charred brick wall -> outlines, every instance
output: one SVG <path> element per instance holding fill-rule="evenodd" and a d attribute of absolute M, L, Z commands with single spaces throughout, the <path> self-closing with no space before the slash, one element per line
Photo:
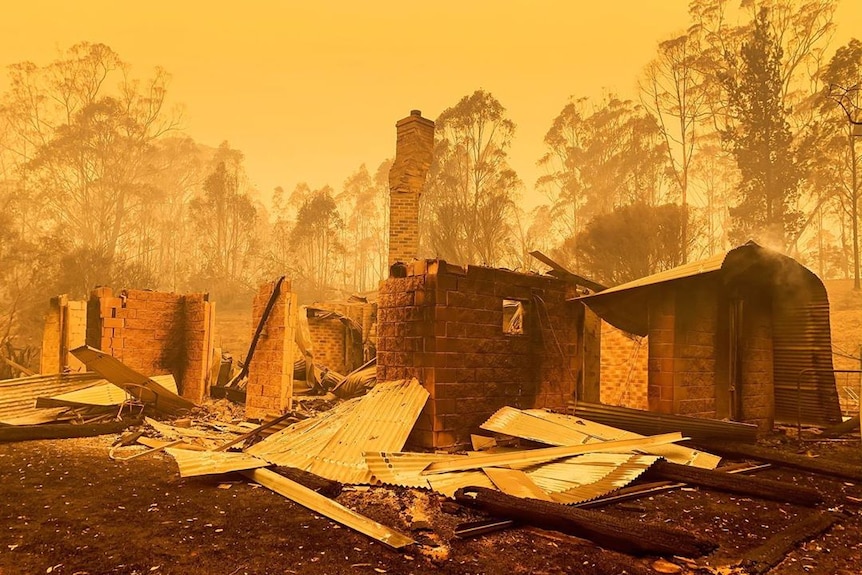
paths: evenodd
<path fill-rule="evenodd" d="M 419 261 L 407 266 L 407 277 L 391 277 L 381 286 L 378 313 L 378 379 L 387 380 L 418 377 L 431 396 L 414 430 L 411 443 L 428 447 L 447 447 L 464 444 L 486 418 L 502 406 L 564 409 L 573 397 L 581 372 L 583 347 L 580 339 L 584 310 L 581 304 L 565 301 L 576 295 L 574 287 L 553 277 L 522 274 L 497 269 L 469 266 L 465 269 L 442 261 Z M 504 331 L 504 300 L 519 301 L 524 307 L 523 334 L 511 334 Z"/>
<path fill-rule="evenodd" d="M 296 323 L 296 295 L 290 292 L 290 283 L 286 280 L 281 284 L 279 293 L 259 339 L 249 369 L 246 404 L 246 416 L 250 418 L 261 419 L 267 415 L 280 413 L 291 408 L 293 385 L 294 351 L 294 339 Z M 259 323 L 275 286 L 275 281 L 261 285 L 253 301 L 253 332 Z"/>
<path fill-rule="evenodd" d="M 206 293 L 189 295 L 141 290 L 124 290 L 114 297 L 111 288 L 102 287 L 94 290 L 88 303 L 87 343 L 118 358 L 131 368 L 145 375 L 173 374 L 177 381 L 180 394 L 196 403 L 207 394 L 207 377 L 212 354 L 211 327 L 214 311 Z"/>
<path fill-rule="evenodd" d="M 601 404 L 620 406 L 645 410 L 649 408 L 647 397 L 648 373 L 648 338 L 630 334 L 602 321 L 601 330 Z"/>

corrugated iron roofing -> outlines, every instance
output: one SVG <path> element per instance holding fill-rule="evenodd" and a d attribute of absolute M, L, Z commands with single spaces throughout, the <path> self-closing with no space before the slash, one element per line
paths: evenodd
<path fill-rule="evenodd" d="M 522 470 L 532 481 L 556 501 L 570 504 L 591 500 L 609 493 L 626 485 L 642 474 L 659 457 L 639 455 L 602 453 L 577 456 L 551 463 L 531 466 Z M 454 472 L 424 476 L 419 474 L 430 464 L 441 461 L 450 461 L 458 457 L 468 458 L 470 455 L 456 456 L 445 454 L 407 453 L 365 453 L 366 463 L 377 481 L 386 484 L 415 488 L 430 489 L 451 498 L 460 487 L 479 486 L 498 489 L 484 471 L 477 470 Z"/>
<path fill-rule="evenodd" d="M 318 416 L 295 423 L 257 443 L 246 450 L 246 452 L 265 459 L 276 465 L 306 469 L 311 463 L 312 458 L 328 443 L 337 430 L 339 421 L 350 414 L 358 405 L 361 398 L 356 398 L 339 404 L 332 409 Z"/>
<path fill-rule="evenodd" d="M 248 452 L 278 465 L 292 465 L 335 481 L 354 484 L 371 482 L 372 477 L 362 452 L 378 452 L 401 451 L 429 395 L 416 379 L 380 383 L 362 397 L 356 400 L 349 413 L 329 416 L 298 430 L 292 426 L 252 447 Z"/>
<path fill-rule="evenodd" d="M 629 455 L 625 461 L 619 461 L 611 471 L 594 482 L 575 486 L 565 490 L 551 493 L 551 497 L 557 502 L 565 504 L 575 504 L 590 501 L 609 494 L 628 485 L 645 472 L 659 458 L 655 456 L 635 455 Z M 531 475 L 538 484 L 539 480 L 534 474 Z M 598 455 L 612 455 L 610 454 L 594 454 Z"/>
<path fill-rule="evenodd" d="M 509 406 L 499 410 L 480 426 L 486 430 L 552 445 L 577 445 L 605 441 L 640 438 L 642 435 L 593 421 L 537 409 L 523 411 Z M 721 459 L 711 454 L 677 445 L 657 445 L 644 447 L 642 451 L 655 455 L 662 456 L 675 463 L 711 469 L 716 468 Z"/>
<path fill-rule="evenodd" d="M 365 458 L 368 468 L 373 474 L 375 480 L 385 484 L 414 488 L 429 489 L 451 498 L 460 487 L 479 486 L 495 489 L 494 483 L 481 471 L 471 471 L 447 473 L 430 476 L 422 476 L 421 472 L 432 463 L 440 461 L 448 461 L 453 459 L 452 454 L 403 453 L 397 452 L 385 453 L 365 453 Z M 468 457 L 467 455 L 454 457 Z"/>
<path fill-rule="evenodd" d="M 499 468 L 484 468 L 483 471 L 499 490 L 504 493 L 517 497 L 553 501 L 550 495 L 536 484 L 527 474 L 520 470 Z"/>
<path fill-rule="evenodd" d="M 576 299 L 584 300 L 601 296 L 605 296 L 616 293 L 666 282 L 695 276 L 720 270 L 728 253 L 723 252 L 702 260 L 688 263 L 680 266 L 609 288 L 598 293 L 582 296 Z"/>
<path fill-rule="evenodd" d="M 362 398 L 353 413 L 343 421 L 336 433 L 321 452 L 315 456 L 309 471 L 330 479 L 346 483 L 367 483 L 372 480 L 362 454 L 366 451 L 401 451 L 430 394 L 414 379 L 408 381 L 389 382 L 377 385 Z"/>
<path fill-rule="evenodd" d="M 69 374 L 38 375 L 0 381 L 0 419 L 9 419 L 36 414 L 35 404 L 36 398 L 50 396 L 77 390 L 101 383 L 107 383 L 100 376 L 94 373 L 77 373 Z"/>
<path fill-rule="evenodd" d="M 833 369 L 829 306 L 825 289 L 818 280 L 809 278 L 809 296 L 805 302 L 794 301 L 795 294 L 774 299 L 772 321 L 775 418 L 778 422 L 823 425 L 833 424 L 842 420 L 834 374 L 827 371 Z M 812 369 L 822 370 L 816 372 L 802 373 Z"/>
<path fill-rule="evenodd" d="M 174 458 L 178 466 L 181 477 L 187 477 L 214 474 L 218 474 L 253 469 L 270 465 L 265 461 L 246 453 L 234 452 L 224 452 L 202 451 L 174 448 L 166 448 L 165 451 Z"/>
<path fill-rule="evenodd" d="M 112 383 L 106 382 L 107 383 L 97 384 L 83 389 L 48 397 L 39 397 L 37 401 L 39 406 L 60 406 L 75 407 L 92 405 L 93 406 L 110 406 L 119 405 L 125 401 L 129 396 L 126 392 Z"/>

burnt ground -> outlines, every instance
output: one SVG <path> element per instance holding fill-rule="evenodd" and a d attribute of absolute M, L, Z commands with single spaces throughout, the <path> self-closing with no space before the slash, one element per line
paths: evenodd
<path fill-rule="evenodd" d="M 542 574 L 654 574 L 655 557 L 639 558 L 604 550 L 577 538 L 531 528 L 512 529 L 467 540 L 453 538 L 455 525 L 483 517 L 432 494 L 379 487 L 343 491 L 338 501 L 385 524 L 411 534 L 425 546 L 396 551 L 338 525 L 236 475 L 181 479 L 170 456 L 155 453 L 129 462 L 114 462 L 106 456 L 114 436 L 0 444 L 0 575 L 35 574 L 217 574 L 224 575 L 305 573 L 316 574 L 363 573 Z M 714 569 L 686 567 L 684 573 L 732 572 L 717 568 L 734 562 L 749 549 L 810 513 L 809 509 L 687 488 L 602 508 L 601 512 L 635 521 L 662 521 L 714 539 L 720 550 L 697 563 Z M 828 497 L 826 506 L 842 516 L 838 525 L 794 551 L 770 573 L 802 574 L 807 573 L 843 574 L 858 573 L 862 555 L 862 509 L 852 498 L 862 499 L 862 486 L 795 471 L 768 469 L 758 476 L 817 487 Z M 857 441 L 816 444 L 821 457 L 862 463 L 862 448 Z M 428 503 L 431 531 L 410 531 L 409 512 L 417 498 Z M 781 448 L 794 450 L 795 443 Z"/>

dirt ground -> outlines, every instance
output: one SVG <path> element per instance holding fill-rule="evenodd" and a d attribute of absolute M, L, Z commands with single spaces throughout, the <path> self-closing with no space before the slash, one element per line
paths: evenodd
<path fill-rule="evenodd" d="M 237 475 L 181 479 L 170 456 L 155 453 L 126 463 L 109 460 L 107 452 L 115 436 L 104 437 L 0 444 L 0 575 L 49 574 L 273 574 L 296 573 L 325 574 L 355 573 L 550 574 L 564 573 L 641 575 L 654 572 L 655 557 L 638 558 L 601 549 L 587 541 L 535 528 L 518 528 L 466 540 L 453 538 L 455 525 L 483 517 L 432 494 L 396 488 L 346 488 L 337 501 L 412 536 L 421 543 L 398 552 L 315 514 Z M 735 563 L 744 552 L 812 511 L 805 508 L 686 488 L 602 508 L 599 512 L 636 521 L 666 522 L 714 539 L 721 546 L 713 555 L 699 560 L 697 569 L 677 560 L 685 573 L 739 573 L 719 567 Z M 862 486 L 800 472 L 769 469 L 758 476 L 817 487 L 829 500 L 823 507 L 840 515 L 840 522 L 824 534 L 792 552 L 772 573 L 856 574 L 862 561 L 862 510 L 851 498 L 862 499 Z M 859 441 L 821 443 L 814 447 L 824 457 L 862 463 Z M 410 530 L 409 513 L 418 499 L 428 506 L 431 530 Z M 781 448 L 795 451 L 795 442 Z"/>

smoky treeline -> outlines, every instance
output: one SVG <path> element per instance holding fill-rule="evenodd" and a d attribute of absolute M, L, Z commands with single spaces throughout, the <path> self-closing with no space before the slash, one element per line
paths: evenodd
<path fill-rule="evenodd" d="M 844 46 L 831 45 L 836 0 L 746 0 L 740 5 L 722 0 L 692 0 L 688 31 L 660 42 L 637 81 L 637 96 L 629 100 L 607 91 L 601 98 L 572 97 L 550 111 L 537 182 L 525 182 L 511 167 L 509 153 L 518 132 L 503 103 L 484 89 L 466 95 L 436 117 L 435 157 L 420 206 L 421 256 L 524 270 L 535 268 L 528 251 L 539 249 L 577 273 L 613 285 L 712 254 L 751 239 L 794 256 L 827 279 L 858 274 L 858 146 L 850 120 L 861 119 L 862 43 L 854 39 Z M 82 298 L 96 285 L 210 292 L 221 305 L 248 301 L 257 283 L 285 273 L 304 300 L 335 298 L 374 289 L 387 275 L 388 159 L 375 166 L 359 166 L 346 181 L 314 189 L 302 183 L 292 190 L 255 190 L 246 173 L 243 153 L 226 142 L 203 144 L 184 134 L 181 110 L 171 104 L 168 73 L 159 69 L 141 76 L 107 45 L 84 43 L 67 48 L 52 63 L 16 63 L 7 68 L 8 89 L 0 99 L 0 350 L 34 342 L 47 298 L 59 292 Z M 571 75 L 572 92 L 580 91 L 576 71 L 559 71 Z"/>

